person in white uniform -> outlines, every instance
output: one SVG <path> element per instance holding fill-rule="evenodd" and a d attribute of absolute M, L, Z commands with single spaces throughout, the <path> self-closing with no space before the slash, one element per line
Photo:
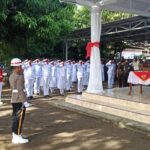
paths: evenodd
<path fill-rule="evenodd" d="M 112 61 L 113 69 L 113 75 L 112 73 L 113 77 L 112 83 L 113 82 L 112 84 L 114 85 L 115 84 L 115 80 L 117 69 L 116 71 L 117 66 L 116 68 L 116 63 L 113 59 Z"/>
<path fill-rule="evenodd" d="M 74 61 L 72 61 L 72 83 L 76 83 L 77 81 L 77 63 Z"/>
<path fill-rule="evenodd" d="M 64 96 L 65 95 L 66 81 L 66 77 L 67 79 L 66 74 L 66 68 L 63 61 L 60 63 L 59 69 L 59 73 L 57 86 L 60 91 L 60 94 Z"/>
<path fill-rule="evenodd" d="M 77 64 L 77 90 L 78 94 L 82 94 L 83 88 L 83 82 L 84 70 L 83 63 L 80 59 L 78 66 Z"/>
<path fill-rule="evenodd" d="M 42 67 L 42 71 L 43 85 L 43 89 L 44 97 L 49 97 L 50 92 L 49 94 L 49 88 L 51 77 L 51 65 L 49 64 L 49 60 L 48 59 L 44 59 L 43 61 L 44 63 Z"/>
<path fill-rule="evenodd" d="M 24 65 L 23 67 L 24 71 L 25 86 L 25 89 L 27 94 L 28 100 L 32 99 L 33 97 L 33 87 L 35 79 L 35 69 L 33 65 L 32 66 L 32 61 L 30 60 L 28 60 Z"/>
<path fill-rule="evenodd" d="M 70 60 L 68 60 L 66 64 L 66 72 L 67 76 L 66 85 L 66 91 L 71 91 L 72 83 L 71 76 L 72 78 L 72 65 Z"/>
<path fill-rule="evenodd" d="M 34 62 L 35 72 L 35 76 L 34 89 L 34 94 L 39 95 L 40 93 L 40 86 L 42 75 L 42 67 L 39 59 L 36 59 Z"/>
<path fill-rule="evenodd" d="M 140 64 L 139 60 L 136 59 L 138 58 L 134 58 L 132 63 L 131 64 L 133 67 L 134 71 L 136 71 L 140 70 Z"/>
<path fill-rule="evenodd" d="M 51 75 L 50 86 L 50 90 L 53 95 L 54 91 L 54 90 L 57 86 L 57 69 L 55 64 L 54 61 L 52 61 L 50 62 L 51 66 Z"/>
<path fill-rule="evenodd" d="M 86 67 L 85 72 L 86 76 L 85 74 L 85 86 L 87 87 L 89 82 L 90 68 L 90 62 L 89 59 L 86 63 Z"/>
<path fill-rule="evenodd" d="M 87 76 L 86 71 L 87 63 L 84 62 L 82 63 L 83 67 L 83 72 L 84 70 L 83 75 L 83 80 L 82 78 L 83 82 L 82 80 L 83 85 L 83 89 L 86 89 L 87 84 L 86 77 L 87 77 L 86 74 Z"/>
<path fill-rule="evenodd" d="M 60 70 L 61 60 L 57 60 L 56 63 L 56 70 L 57 76 L 56 74 L 57 85 L 57 89 L 58 87 L 58 83 L 60 72 Z"/>
<path fill-rule="evenodd" d="M 114 80 L 113 82 L 114 78 L 115 70 L 113 62 L 113 60 L 109 60 L 108 64 L 107 62 L 106 65 L 106 66 L 108 69 L 107 73 L 108 77 L 108 87 L 109 89 L 113 88 L 113 86 Z"/>
<path fill-rule="evenodd" d="M 102 81 L 105 81 L 105 66 L 103 60 L 101 60 L 101 71 Z"/>

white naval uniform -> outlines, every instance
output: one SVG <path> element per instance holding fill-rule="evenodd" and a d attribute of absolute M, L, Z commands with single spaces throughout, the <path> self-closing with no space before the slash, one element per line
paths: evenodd
<path fill-rule="evenodd" d="M 112 73 L 113 77 L 113 84 L 115 84 L 115 80 L 116 72 L 116 65 L 117 64 L 113 63 L 113 75 Z"/>
<path fill-rule="evenodd" d="M 105 81 L 105 71 L 104 73 L 105 70 L 104 66 L 105 68 L 104 64 L 101 64 L 101 71 L 102 81 Z"/>
<path fill-rule="evenodd" d="M 51 65 L 51 78 L 49 88 L 50 86 L 51 93 L 53 93 L 55 88 L 57 87 L 57 67 L 55 65 Z"/>
<path fill-rule="evenodd" d="M 66 67 L 64 66 L 60 66 L 59 69 L 59 73 L 57 86 L 60 91 L 60 94 L 63 95 L 64 95 L 64 91 L 66 87 Z"/>
<path fill-rule="evenodd" d="M 84 70 L 83 75 L 83 81 L 82 84 L 83 82 L 83 87 L 87 86 L 86 85 L 86 70 L 87 64 L 85 62 L 83 65 L 83 72 Z"/>
<path fill-rule="evenodd" d="M 34 64 L 35 70 L 35 76 L 34 89 L 34 94 L 36 94 L 40 93 L 40 87 L 42 75 L 42 68 L 41 63 L 36 63 Z"/>
<path fill-rule="evenodd" d="M 51 68 L 50 64 L 44 63 L 42 66 L 42 74 L 43 86 L 43 90 L 44 96 L 49 96 L 49 86 L 51 78 Z"/>
<path fill-rule="evenodd" d="M 60 63 L 57 63 L 56 66 L 56 75 L 57 87 L 58 89 L 58 83 L 60 72 Z"/>
<path fill-rule="evenodd" d="M 85 85 L 87 86 L 89 82 L 90 69 L 90 63 L 86 63 L 86 66 L 85 75 L 86 73 L 85 78 Z"/>
<path fill-rule="evenodd" d="M 71 81 L 72 73 L 72 65 L 70 64 L 66 64 L 66 76 L 67 74 L 66 83 L 66 90 L 69 91 L 71 90 L 72 84 L 72 79 Z"/>
<path fill-rule="evenodd" d="M 27 93 L 27 97 L 29 97 L 33 96 L 33 87 L 35 79 L 35 69 L 33 65 L 31 64 L 32 65 L 26 64 L 25 63 L 23 68 L 24 70 L 25 87 L 26 93 Z"/>
<path fill-rule="evenodd" d="M 77 64 L 72 64 L 72 82 L 77 82 Z"/>
<path fill-rule="evenodd" d="M 113 88 L 114 79 L 115 73 L 115 64 L 111 63 L 110 64 L 110 60 L 106 65 L 106 66 L 108 69 L 107 73 L 108 75 L 108 88 Z"/>
<path fill-rule="evenodd" d="M 77 66 L 77 81 L 78 79 L 77 88 L 78 93 L 81 93 L 83 90 L 83 79 L 84 73 L 84 69 L 83 65 L 79 64 Z"/>

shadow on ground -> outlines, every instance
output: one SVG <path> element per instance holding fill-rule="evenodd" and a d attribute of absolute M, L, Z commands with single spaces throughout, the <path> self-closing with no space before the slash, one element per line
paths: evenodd
<path fill-rule="evenodd" d="M 112 124 L 104 122 L 99 119 L 92 118 L 87 116 L 72 112 L 57 108 L 54 107 L 49 104 L 49 101 L 53 100 L 54 101 L 60 100 L 64 101 L 64 97 L 58 96 L 57 93 L 54 97 L 47 99 L 42 98 L 44 97 L 38 97 L 32 101 L 33 106 L 27 109 L 26 118 L 24 124 L 23 130 L 23 134 L 27 135 L 31 142 L 27 144 L 17 145 L 13 145 L 11 142 L 11 104 L 7 100 L 3 106 L 0 106 L 0 149 L 3 150 L 25 150 L 23 149 L 30 150 L 143 150 L 150 150 L 150 137 L 131 131 L 124 129 L 119 128 Z"/>

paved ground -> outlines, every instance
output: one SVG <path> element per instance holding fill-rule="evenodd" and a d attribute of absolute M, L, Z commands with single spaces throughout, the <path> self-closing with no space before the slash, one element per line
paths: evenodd
<path fill-rule="evenodd" d="M 130 130 L 126 129 L 122 129 L 117 127 L 113 124 L 105 122 L 104 123 L 101 119 L 97 119 L 80 114 L 73 112 L 57 108 L 50 105 L 50 101 L 63 101 L 64 97 L 59 96 L 55 95 L 55 96 L 49 99 L 44 99 L 41 97 L 33 100 L 32 103 L 35 105 L 28 109 L 23 129 L 23 134 L 28 136 L 30 143 L 21 145 L 15 145 L 11 143 L 11 106 L 8 100 L 4 102 L 6 103 L 2 106 L 0 106 L 0 150 L 25 150 L 23 149 L 30 150 L 143 150 L 150 150 L 150 137 L 147 135 L 136 133 Z M 4 98 L 9 100 L 9 96 Z"/>

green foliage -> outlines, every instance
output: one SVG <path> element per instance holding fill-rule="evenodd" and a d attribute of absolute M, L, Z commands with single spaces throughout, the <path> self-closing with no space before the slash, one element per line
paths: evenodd
<path fill-rule="evenodd" d="M 4 12 L 6 10 L 7 6 L 7 5 L 10 0 L 1 0 L 0 5 L 0 12 Z"/>
<path fill-rule="evenodd" d="M 117 12 L 105 10 L 102 12 L 102 17 L 103 23 L 105 23 L 119 20 L 125 19 L 134 16 L 132 14 L 126 13 Z"/>
<path fill-rule="evenodd" d="M 81 7 L 79 10 L 77 7 L 76 12 L 74 16 L 75 24 L 76 29 L 85 28 L 90 26 L 90 22 L 91 18 L 90 14 L 90 10 L 85 7 Z"/>
<path fill-rule="evenodd" d="M 60 30 L 58 24 L 52 19 L 50 15 L 45 15 L 47 16 L 42 16 L 38 21 L 37 37 L 42 39 L 49 40 L 52 42 L 54 42 L 59 35 Z"/>
<path fill-rule="evenodd" d="M 70 5 L 70 6 L 62 8 L 63 9 L 58 8 L 60 9 L 57 9 L 57 12 L 51 13 L 51 16 L 54 21 L 58 24 L 59 28 L 59 32 L 61 37 L 64 37 L 72 31 L 74 30 L 74 22 L 73 18 L 74 12 L 74 7 Z"/>
<path fill-rule="evenodd" d="M 59 43 L 63 43 L 64 38 L 71 32 L 76 29 L 88 27 L 90 26 L 90 11 L 84 7 L 78 10 L 75 5 L 69 5 L 64 3 L 60 3 L 59 0 L 1 0 L 0 5 L 0 53 L 1 51 L 0 61 L 9 60 L 13 57 L 29 57 L 34 59 L 35 57 L 52 56 L 56 56 L 60 55 L 59 50 L 60 47 L 62 51 L 63 46 L 58 46 Z M 123 19 L 131 15 L 124 13 L 116 13 L 107 11 L 103 11 L 103 21 L 106 22 L 113 21 L 119 19 Z M 55 52 L 54 50 L 55 47 Z"/>
<path fill-rule="evenodd" d="M 6 21 L 6 17 L 7 17 L 5 13 L 3 12 L 1 12 L 0 15 L 0 22 L 2 22 Z"/>
<path fill-rule="evenodd" d="M 87 28 L 85 27 L 90 27 L 90 19 L 91 21 L 90 11 L 89 9 L 85 7 L 81 7 L 80 9 L 76 9 L 76 11 L 74 17 L 75 21 L 75 25 L 76 29 Z M 104 10 L 103 12 L 102 10 L 102 19 L 103 23 L 111 22 L 114 21 L 123 19 L 128 18 L 133 16 L 132 14 L 126 13 L 115 12 L 113 11 Z"/>
<path fill-rule="evenodd" d="M 16 25 L 20 25 L 18 26 L 29 29 L 36 29 L 37 26 L 36 19 L 32 17 L 28 17 L 27 15 L 22 13 L 23 12 L 18 11 L 14 18 L 15 20 Z"/>
<path fill-rule="evenodd" d="M 66 35 L 73 31 L 74 24 L 73 22 L 74 6 L 60 3 L 59 0 L 1 0 L 0 7 L 0 50 L 1 54 L 0 61 L 7 59 L 9 60 L 10 58 L 19 56 L 33 58 L 37 57 L 41 57 L 45 55 L 49 56 L 50 53 L 52 53 L 54 48 L 60 40 L 63 40 Z"/>

